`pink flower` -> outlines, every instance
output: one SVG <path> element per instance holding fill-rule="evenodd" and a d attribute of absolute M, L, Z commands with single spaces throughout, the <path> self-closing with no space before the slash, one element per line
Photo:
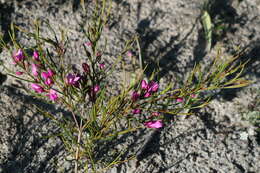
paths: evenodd
<path fill-rule="evenodd" d="M 43 79 L 45 79 L 49 78 L 49 76 L 48 72 L 42 72 L 41 75 Z"/>
<path fill-rule="evenodd" d="M 80 76 L 78 75 L 74 75 L 69 73 L 66 78 L 67 79 L 67 83 L 70 85 L 72 85 L 77 86 L 78 84 L 79 79 L 80 81 Z"/>
<path fill-rule="evenodd" d="M 47 78 L 44 82 L 46 85 L 50 86 L 54 83 L 52 79 L 51 78 Z"/>
<path fill-rule="evenodd" d="M 132 112 L 134 114 L 139 114 L 143 111 L 140 109 L 133 109 Z"/>
<path fill-rule="evenodd" d="M 39 56 L 39 54 L 37 50 L 36 49 L 33 53 L 33 56 L 34 60 L 39 61 L 40 61 Z"/>
<path fill-rule="evenodd" d="M 141 83 L 141 88 L 145 90 L 149 89 L 148 88 L 148 85 L 146 81 L 144 80 L 142 80 Z"/>
<path fill-rule="evenodd" d="M 104 69 L 105 68 L 105 64 L 104 63 L 100 63 L 99 65 L 100 69 Z"/>
<path fill-rule="evenodd" d="M 36 64 L 32 64 L 32 73 L 34 76 L 38 76 L 38 65 Z"/>
<path fill-rule="evenodd" d="M 146 98 L 150 97 L 151 96 L 151 92 L 146 92 L 144 96 Z"/>
<path fill-rule="evenodd" d="M 49 77 L 52 77 L 56 74 L 50 69 L 47 70 Z"/>
<path fill-rule="evenodd" d="M 50 89 L 48 94 L 45 96 L 48 96 L 50 100 L 55 101 L 58 99 L 58 96 L 56 91 L 52 89 Z"/>
<path fill-rule="evenodd" d="M 153 92 L 157 92 L 159 87 L 159 84 L 153 81 L 151 81 L 148 86 L 150 88 L 148 90 Z"/>
<path fill-rule="evenodd" d="M 149 84 L 146 84 L 148 83 L 144 80 L 142 80 L 141 83 L 141 87 L 144 91 L 145 90 L 150 93 L 150 94 L 147 94 L 148 98 L 151 94 L 152 91 L 153 92 L 157 92 L 159 87 L 159 84 L 153 81 L 149 82 Z"/>
<path fill-rule="evenodd" d="M 132 98 L 131 96 L 132 101 L 137 101 L 139 99 L 140 95 L 138 92 L 134 91 L 132 94 Z"/>
<path fill-rule="evenodd" d="M 50 69 L 48 69 L 47 72 L 42 72 L 41 74 L 42 78 L 46 80 L 47 79 L 52 77 L 52 75 L 53 77 L 55 73 Z"/>
<path fill-rule="evenodd" d="M 100 90 L 100 89 L 99 85 L 95 85 L 93 89 L 93 92 L 96 93 Z"/>
<path fill-rule="evenodd" d="M 47 72 L 42 72 L 41 75 L 44 80 L 45 80 L 44 83 L 49 86 L 50 86 L 54 83 L 52 77 L 56 74 L 50 69 L 48 69 Z"/>
<path fill-rule="evenodd" d="M 90 72 L 90 68 L 88 64 L 86 63 L 82 63 L 82 67 L 84 71 L 84 72 L 89 73 Z"/>
<path fill-rule="evenodd" d="M 144 125 L 148 128 L 159 128 L 163 127 L 163 125 L 162 120 L 155 120 L 153 121 L 149 121 L 144 123 Z"/>
<path fill-rule="evenodd" d="M 31 87 L 35 92 L 40 93 L 44 92 L 44 88 L 38 84 L 32 83 L 31 82 Z"/>
<path fill-rule="evenodd" d="M 175 100 L 179 103 L 181 103 L 185 100 L 183 98 L 179 97 Z"/>
<path fill-rule="evenodd" d="M 132 57 L 132 52 L 131 51 L 127 51 L 127 55 L 128 57 Z"/>
<path fill-rule="evenodd" d="M 23 53 L 22 49 L 20 49 L 13 55 L 14 63 L 16 63 L 22 61 L 25 57 L 24 53 Z"/>
<path fill-rule="evenodd" d="M 22 75 L 24 73 L 19 71 L 18 71 L 14 73 L 16 73 L 16 75 Z"/>

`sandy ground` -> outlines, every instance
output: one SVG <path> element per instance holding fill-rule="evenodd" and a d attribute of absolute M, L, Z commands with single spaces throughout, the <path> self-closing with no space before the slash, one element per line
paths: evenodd
<path fill-rule="evenodd" d="M 119 150 L 121 146 L 125 146 L 124 159 L 136 153 L 137 159 L 122 164 L 107 172 L 130 173 L 162 172 L 169 173 L 196 173 L 216 173 L 237 172 L 256 173 L 260 172 L 260 134 L 256 132 L 256 127 L 243 118 L 247 113 L 260 111 L 260 105 L 256 103 L 260 96 L 260 10 L 260 0 L 244 0 L 240 3 L 236 0 L 216 1 L 210 11 L 212 18 L 216 25 L 220 21 L 226 29 L 217 36 L 215 33 L 212 51 L 204 54 L 205 45 L 202 26 L 199 19 L 203 2 L 199 0 L 113 0 L 112 17 L 107 30 L 105 32 L 109 44 L 104 62 L 108 64 L 113 64 L 113 55 L 119 52 L 123 45 L 123 41 L 136 34 L 140 35 L 142 52 L 145 63 L 153 70 L 158 62 L 160 66 L 160 75 L 164 81 L 170 81 L 174 82 L 185 78 L 195 62 L 206 62 L 215 54 L 217 47 L 221 47 L 225 55 L 231 55 L 236 47 L 247 48 L 246 52 L 241 58 L 245 60 L 250 59 L 244 74 L 247 79 L 253 80 L 254 84 L 245 88 L 222 91 L 218 93 L 211 104 L 197 112 L 192 116 L 178 119 L 171 125 L 158 130 L 149 130 L 145 129 L 118 138 L 117 142 L 109 144 Z M 70 164 L 64 158 L 65 154 L 60 139 L 49 139 L 43 137 L 58 131 L 50 121 L 37 113 L 31 105 L 32 103 L 40 105 L 56 114 L 64 113 L 62 109 L 44 103 L 40 100 L 35 99 L 25 93 L 20 83 L 10 77 L 6 77 L 1 73 L 0 80 L 0 173 L 43 173 L 68 172 L 72 171 Z M 4 38 L 8 43 L 8 26 L 13 22 L 26 28 L 31 28 L 33 19 L 47 19 L 56 30 L 60 27 L 67 29 L 71 44 L 69 52 L 68 62 L 76 64 L 82 62 L 82 51 L 79 45 L 86 41 L 80 30 L 89 21 L 82 11 L 79 4 L 79 0 L 16 0 L 0 0 L 0 32 L 4 34 Z M 1 58 L 8 58 L 5 52 L 1 52 Z M 116 77 L 120 78 L 119 72 Z M 147 70 L 147 75 L 151 74 Z"/>

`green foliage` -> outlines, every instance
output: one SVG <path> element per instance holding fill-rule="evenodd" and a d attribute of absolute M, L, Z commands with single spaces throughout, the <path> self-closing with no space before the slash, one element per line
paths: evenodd
<path fill-rule="evenodd" d="M 204 31 L 204 35 L 205 39 L 207 42 L 206 50 L 207 52 L 210 51 L 211 47 L 212 39 L 212 27 L 211 18 L 208 12 L 203 10 L 201 18 L 202 23 Z"/>
<path fill-rule="evenodd" d="M 249 121 L 252 125 L 256 127 L 258 131 L 259 134 L 260 132 L 260 90 L 258 89 L 252 91 L 256 94 L 256 97 L 255 97 L 253 102 L 250 103 L 246 111 L 243 111 L 242 115 L 243 119 Z"/>

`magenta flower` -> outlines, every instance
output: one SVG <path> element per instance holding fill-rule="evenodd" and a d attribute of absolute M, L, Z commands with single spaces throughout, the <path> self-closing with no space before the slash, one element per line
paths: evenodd
<path fill-rule="evenodd" d="M 18 71 L 14 73 L 17 75 L 22 75 L 24 73 L 22 72 Z"/>
<path fill-rule="evenodd" d="M 183 98 L 179 97 L 175 100 L 179 103 L 181 103 L 185 100 Z"/>
<path fill-rule="evenodd" d="M 52 75 L 53 77 L 55 73 L 50 69 L 48 69 L 47 72 L 42 72 L 41 74 L 42 78 L 46 80 L 47 79 L 52 77 Z"/>
<path fill-rule="evenodd" d="M 40 61 L 39 56 L 39 54 L 37 50 L 36 49 L 33 53 L 33 56 L 34 60 L 39 61 Z"/>
<path fill-rule="evenodd" d="M 105 68 L 105 64 L 104 63 L 100 63 L 99 65 L 100 69 L 104 69 Z"/>
<path fill-rule="evenodd" d="M 162 120 L 155 120 L 153 121 L 149 121 L 144 123 L 144 125 L 148 128 L 159 128 L 163 127 L 163 125 Z"/>
<path fill-rule="evenodd" d="M 147 98 L 151 96 L 151 92 L 146 92 L 144 95 L 145 98 Z"/>
<path fill-rule="evenodd" d="M 51 78 L 47 78 L 44 82 L 46 85 L 50 86 L 54 83 L 52 79 Z"/>
<path fill-rule="evenodd" d="M 56 74 L 50 69 L 47 70 L 49 77 L 52 77 Z"/>
<path fill-rule="evenodd" d="M 42 72 L 41 74 L 42 78 L 46 80 L 48 77 L 49 79 L 49 75 L 48 72 Z"/>
<path fill-rule="evenodd" d="M 32 64 L 32 73 L 34 76 L 38 76 L 38 65 L 36 64 Z"/>
<path fill-rule="evenodd" d="M 44 92 L 44 88 L 38 84 L 32 83 L 31 82 L 31 87 L 35 92 L 40 93 Z"/>
<path fill-rule="evenodd" d="M 137 101 L 139 99 L 140 95 L 138 92 L 134 91 L 132 94 L 132 98 L 131 96 L 132 101 Z"/>
<path fill-rule="evenodd" d="M 148 91 L 157 92 L 159 88 L 159 84 L 153 81 L 151 81 L 148 86 Z"/>
<path fill-rule="evenodd" d="M 20 49 L 13 55 L 14 63 L 16 63 L 22 61 L 25 57 L 24 53 L 23 53 L 22 49 Z"/>
<path fill-rule="evenodd" d="M 67 83 L 70 85 L 78 86 L 78 81 L 80 80 L 80 76 L 78 75 L 74 75 L 69 73 L 66 78 L 67 79 Z"/>
<path fill-rule="evenodd" d="M 148 88 L 148 85 L 146 81 L 144 80 L 142 80 L 141 83 L 141 88 L 145 90 L 149 89 Z"/>
<path fill-rule="evenodd" d="M 93 89 L 93 92 L 96 93 L 100 90 L 100 89 L 99 85 L 95 85 Z"/>
<path fill-rule="evenodd" d="M 132 112 L 134 114 L 139 114 L 143 111 L 140 109 L 133 109 Z"/>
<path fill-rule="evenodd" d="M 88 64 L 86 63 L 82 63 L 82 67 L 84 71 L 84 72 L 89 73 L 90 72 L 90 68 Z"/>
<path fill-rule="evenodd" d="M 58 99 L 58 96 L 56 91 L 52 89 L 50 89 L 48 94 L 45 96 L 48 96 L 50 100 L 55 101 Z"/>
<path fill-rule="evenodd" d="M 50 77 L 49 73 L 47 72 L 42 72 L 41 74 L 42 78 L 46 80 L 46 79 Z"/>
<path fill-rule="evenodd" d="M 148 83 L 144 80 L 142 80 L 141 83 L 141 87 L 142 89 L 147 91 L 148 93 L 149 91 L 150 94 L 147 94 L 147 98 L 148 97 L 152 94 L 151 93 L 152 92 L 157 92 L 159 88 L 159 84 L 153 81 L 149 82 L 149 84 L 146 84 Z"/>

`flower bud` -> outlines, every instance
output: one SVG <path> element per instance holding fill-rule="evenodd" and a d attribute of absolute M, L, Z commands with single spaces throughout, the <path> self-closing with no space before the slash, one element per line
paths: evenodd
<path fill-rule="evenodd" d="M 152 80 L 149 84 L 149 90 L 153 92 L 157 92 L 159 87 L 159 84 L 153 81 Z"/>
<path fill-rule="evenodd" d="M 140 114 L 142 110 L 140 109 L 133 109 L 132 112 L 134 114 Z"/>
<path fill-rule="evenodd" d="M 39 84 L 31 83 L 31 87 L 35 92 L 40 93 L 44 92 L 44 88 L 40 85 Z"/>
<path fill-rule="evenodd" d="M 47 72 L 42 72 L 41 74 L 42 78 L 46 80 L 48 77 L 49 79 L 49 73 Z"/>
<path fill-rule="evenodd" d="M 90 68 L 88 64 L 86 63 L 82 63 L 82 67 L 85 73 L 89 73 L 90 72 Z"/>
<path fill-rule="evenodd" d="M 14 73 L 17 75 L 22 75 L 24 73 L 22 72 L 18 71 Z"/>
<path fill-rule="evenodd" d="M 49 69 L 47 70 L 49 77 L 53 77 L 55 74 L 55 72 L 53 70 Z"/>
<path fill-rule="evenodd" d="M 49 94 L 45 95 L 48 96 L 50 100 L 55 101 L 58 99 L 58 96 L 56 91 L 52 89 L 50 89 Z"/>
<path fill-rule="evenodd" d="M 33 53 L 33 56 L 34 60 L 39 61 L 40 61 L 39 56 L 39 54 L 37 50 L 36 49 Z"/>
<path fill-rule="evenodd" d="M 38 72 L 39 68 L 38 70 L 38 65 L 33 63 L 31 66 L 32 66 L 32 73 L 34 76 L 38 76 Z"/>
<path fill-rule="evenodd" d="M 142 80 L 141 83 L 141 88 L 145 90 L 149 89 L 148 88 L 148 85 L 146 81 L 144 80 Z"/>
<path fill-rule="evenodd" d="M 151 92 L 146 92 L 144 95 L 145 98 L 147 98 L 151 96 Z"/>
<path fill-rule="evenodd" d="M 105 68 L 105 64 L 104 63 L 100 63 L 99 65 L 100 69 L 104 69 Z"/>
<path fill-rule="evenodd" d="M 52 79 L 51 78 L 47 78 L 44 82 L 46 85 L 50 86 L 54 83 Z"/>
<path fill-rule="evenodd" d="M 184 99 L 180 97 L 175 100 L 179 103 L 181 103 L 185 100 Z"/>
<path fill-rule="evenodd" d="M 99 85 L 95 85 L 93 89 L 94 93 L 97 93 L 100 89 Z"/>
<path fill-rule="evenodd" d="M 132 98 L 131 96 L 132 101 L 137 101 L 139 99 L 140 95 L 138 92 L 134 91 L 132 94 Z"/>
<path fill-rule="evenodd" d="M 14 63 L 16 63 L 22 61 L 25 57 L 24 53 L 23 53 L 22 49 L 18 49 L 18 51 L 13 55 Z"/>

